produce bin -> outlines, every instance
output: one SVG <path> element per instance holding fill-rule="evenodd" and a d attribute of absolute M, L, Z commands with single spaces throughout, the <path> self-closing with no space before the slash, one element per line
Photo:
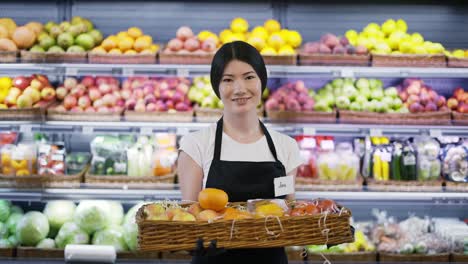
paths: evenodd
<path fill-rule="evenodd" d="M 447 66 L 446 58 L 444 54 L 432 55 L 407 54 L 395 55 L 388 55 L 372 54 L 372 66 L 377 67 L 434 67 L 443 68 Z"/>
<path fill-rule="evenodd" d="M 339 54 L 315 54 L 299 53 L 299 65 L 310 65 L 333 66 L 370 66 L 371 56 L 369 55 L 361 55 Z"/>

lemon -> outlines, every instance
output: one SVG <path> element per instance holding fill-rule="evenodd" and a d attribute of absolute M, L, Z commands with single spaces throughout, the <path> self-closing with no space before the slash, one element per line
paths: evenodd
<path fill-rule="evenodd" d="M 120 40 L 118 44 L 118 46 L 120 49 L 120 50 L 124 52 L 132 48 L 134 44 L 134 39 L 128 36 L 121 39 Z"/>
<path fill-rule="evenodd" d="M 401 43 L 400 41 L 399 47 L 399 51 L 406 54 L 412 53 L 412 43 L 409 41 L 402 41 Z"/>
<path fill-rule="evenodd" d="M 124 54 L 128 55 L 132 55 L 137 54 L 137 51 L 133 50 L 134 49 L 130 49 L 124 52 Z"/>
<path fill-rule="evenodd" d="M 357 31 L 353 30 L 348 30 L 347 32 L 346 30 L 345 36 L 349 41 L 356 40 L 357 40 L 358 35 Z"/>
<path fill-rule="evenodd" d="M 412 53 L 417 54 L 427 54 L 427 52 L 425 48 L 421 45 L 415 45 L 417 46 L 413 46 L 412 49 Z"/>
<path fill-rule="evenodd" d="M 149 49 L 155 53 L 159 50 L 159 45 L 153 44 L 149 47 L 151 48 Z"/>
<path fill-rule="evenodd" d="M 133 44 L 133 49 L 138 52 L 139 52 L 145 49 L 150 48 L 151 45 L 152 44 L 145 39 L 143 38 L 138 38 Z"/>
<path fill-rule="evenodd" d="M 112 49 L 116 48 L 118 45 L 118 39 L 110 38 L 105 38 L 101 44 L 102 48 L 106 50 L 106 51 L 110 51 Z"/>
<path fill-rule="evenodd" d="M 407 32 L 408 27 L 406 22 L 404 20 L 400 19 L 399 18 L 396 22 L 396 25 L 397 29 L 403 32 Z"/>
<path fill-rule="evenodd" d="M 240 33 L 234 33 L 227 37 L 227 38 L 224 43 L 229 43 L 235 41 L 245 41 L 246 39 L 245 40 L 245 35 Z"/>
<path fill-rule="evenodd" d="M 200 41 L 204 41 L 210 36 L 214 33 L 211 32 L 206 30 L 204 30 L 200 32 L 199 33 L 197 36 Z"/>
<path fill-rule="evenodd" d="M 281 29 L 279 32 L 279 33 L 283 40 L 285 40 L 287 43 L 287 40 L 289 36 L 289 30 L 287 29 Z"/>
<path fill-rule="evenodd" d="M 412 43 L 413 42 L 418 44 L 422 44 L 424 41 L 424 39 L 421 34 L 417 33 L 413 33 L 411 36 Z"/>
<path fill-rule="evenodd" d="M 226 29 L 224 30 L 219 33 L 219 37 L 222 43 L 227 43 L 226 40 L 226 39 L 234 33 L 231 30 L 227 29 Z"/>
<path fill-rule="evenodd" d="M 286 44 L 285 40 L 281 37 L 280 33 L 276 32 L 278 33 L 272 33 L 268 39 L 268 46 L 269 46 L 275 49 L 275 50 L 279 50 L 281 47 L 282 46 Z"/>
<path fill-rule="evenodd" d="M 128 37 L 130 37 L 128 33 L 124 31 L 122 31 L 118 33 L 116 37 L 120 40 L 121 39 Z"/>
<path fill-rule="evenodd" d="M 109 54 L 119 55 L 123 53 L 122 52 L 120 49 L 117 48 L 113 48 L 115 49 L 111 49 L 109 52 Z"/>
<path fill-rule="evenodd" d="M 281 26 L 279 22 L 273 19 L 269 19 L 264 23 L 264 27 L 270 34 L 276 32 L 277 32 L 281 30 Z"/>
<path fill-rule="evenodd" d="M 11 88 L 12 86 L 12 79 L 10 77 L 4 76 L 2 77 L 0 77 L 0 91 L 5 91 Z"/>
<path fill-rule="evenodd" d="M 249 25 L 247 21 L 244 19 L 239 17 L 234 19 L 231 22 L 230 29 L 231 27 L 232 32 L 237 33 L 244 33 L 248 31 Z"/>
<path fill-rule="evenodd" d="M 382 30 L 385 35 L 388 36 L 397 29 L 397 26 L 395 20 L 391 19 L 389 19 L 383 23 L 382 26 Z"/>
<path fill-rule="evenodd" d="M 296 53 L 292 46 L 286 45 L 285 45 L 281 47 L 278 52 L 278 55 L 295 55 Z"/>
<path fill-rule="evenodd" d="M 141 29 L 137 27 L 130 27 L 127 31 L 128 35 L 133 38 L 135 39 L 143 35 L 143 33 Z"/>
<path fill-rule="evenodd" d="M 101 46 L 98 46 L 94 48 L 91 51 L 91 53 L 96 54 L 105 54 L 107 53 L 106 49 Z"/>
<path fill-rule="evenodd" d="M 302 41 L 302 37 L 300 33 L 296 31 L 292 30 L 290 30 L 288 35 L 287 42 L 288 44 L 294 48 L 298 48 L 301 45 Z"/>
<path fill-rule="evenodd" d="M 267 40 L 268 36 L 269 35 L 267 30 L 262 26 L 257 26 L 251 31 L 251 35 L 254 36 L 264 38 L 262 39 Z"/>
<path fill-rule="evenodd" d="M 219 45 L 220 41 L 220 40 L 216 34 L 212 33 L 211 32 L 205 40 L 211 40 L 217 45 Z"/>
<path fill-rule="evenodd" d="M 266 45 L 266 43 L 264 39 L 258 36 L 252 36 L 248 38 L 247 43 L 248 43 L 253 46 L 259 51 L 261 51 Z"/>
<path fill-rule="evenodd" d="M 271 47 L 268 47 L 268 46 L 264 48 L 260 51 L 261 55 L 277 55 L 277 53 L 275 49 Z"/>

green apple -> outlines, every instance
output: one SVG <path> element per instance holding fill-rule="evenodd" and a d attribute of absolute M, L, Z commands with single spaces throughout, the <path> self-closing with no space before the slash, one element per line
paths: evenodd
<path fill-rule="evenodd" d="M 339 88 L 343 87 L 344 81 L 343 79 L 339 78 L 334 80 L 331 83 L 334 88 Z"/>
<path fill-rule="evenodd" d="M 371 90 L 382 89 L 383 87 L 383 82 L 381 80 L 377 79 L 369 79 L 370 88 Z"/>
<path fill-rule="evenodd" d="M 380 100 L 382 99 L 384 95 L 382 90 L 374 90 L 373 92 L 372 90 L 371 97 L 371 98 L 376 100 Z"/>
<path fill-rule="evenodd" d="M 391 108 L 393 106 L 394 98 L 387 96 L 386 96 L 380 101 L 386 104 L 385 105 L 387 106 L 387 108 Z"/>
<path fill-rule="evenodd" d="M 360 94 L 356 96 L 355 101 L 356 102 L 360 104 L 361 106 L 366 102 L 368 101 L 368 98 L 365 96 L 361 94 Z"/>
<path fill-rule="evenodd" d="M 367 101 L 363 103 L 362 109 L 365 111 L 370 112 L 374 112 L 375 110 L 375 106 L 373 101 Z"/>
<path fill-rule="evenodd" d="M 359 90 L 368 89 L 370 88 L 369 80 L 365 78 L 360 78 L 356 81 L 355 85 Z"/>
<path fill-rule="evenodd" d="M 341 109 L 345 110 L 349 108 L 350 104 L 350 101 L 348 97 L 342 95 L 342 96 L 337 97 L 335 103 L 338 108 Z"/>
<path fill-rule="evenodd" d="M 75 40 L 75 44 L 76 44 L 83 47 L 85 50 L 89 50 L 93 48 L 95 44 L 94 41 L 93 37 L 91 35 L 84 33 L 86 34 L 81 34 L 77 36 Z"/>
<path fill-rule="evenodd" d="M 397 98 L 398 96 L 398 90 L 394 87 L 388 87 L 384 92 L 385 96 L 391 97 L 393 98 Z"/>
<path fill-rule="evenodd" d="M 350 110 L 355 111 L 361 111 L 362 109 L 362 107 L 360 103 L 356 102 L 352 102 L 349 107 Z"/>
<path fill-rule="evenodd" d="M 391 106 L 392 106 L 393 109 L 397 110 L 401 108 L 403 104 L 402 100 L 399 98 L 394 98 Z"/>

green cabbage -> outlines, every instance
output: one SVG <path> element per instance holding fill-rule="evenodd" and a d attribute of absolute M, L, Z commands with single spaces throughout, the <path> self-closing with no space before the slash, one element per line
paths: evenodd
<path fill-rule="evenodd" d="M 4 239 L 8 237 L 9 233 L 8 229 L 7 224 L 0 222 L 0 239 Z"/>
<path fill-rule="evenodd" d="M 131 251 L 136 251 L 138 246 L 138 227 L 136 223 L 135 223 L 128 222 L 123 225 L 124 239 L 126 243 L 126 244 Z"/>
<path fill-rule="evenodd" d="M 30 211 L 23 216 L 17 224 L 16 229 L 16 235 L 18 239 L 20 244 L 26 246 L 34 246 L 47 236 L 49 229 L 49 224 L 46 216 L 40 212 L 34 211 Z"/>
<path fill-rule="evenodd" d="M 124 217 L 124 210 L 121 203 L 120 202 L 112 201 L 108 201 L 110 214 L 110 225 L 121 225 L 123 221 Z"/>
<path fill-rule="evenodd" d="M 77 223 L 72 222 L 68 222 L 64 224 L 63 224 L 58 233 L 55 239 L 56 246 L 61 249 L 65 248 L 66 245 L 71 244 L 88 244 L 89 242 L 89 235 L 76 224 Z"/>
<path fill-rule="evenodd" d="M 115 250 L 118 252 L 127 251 L 128 249 L 127 245 L 124 238 L 124 232 L 122 227 L 120 226 L 111 226 L 103 230 L 99 231 L 98 231 L 94 234 L 92 242 L 93 245 L 109 245 L 114 246 Z"/>
<path fill-rule="evenodd" d="M 0 200 L 0 222 L 5 222 L 8 218 L 11 212 L 10 206 L 11 206 L 10 202 L 5 200 Z"/>
<path fill-rule="evenodd" d="M 13 247 L 19 246 L 18 245 L 19 243 L 15 235 L 12 235 L 8 237 L 8 239 Z"/>
<path fill-rule="evenodd" d="M 12 206 L 11 207 L 11 214 L 15 213 L 23 215 L 21 214 L 24 214 L 24 212 L 22 208 L 18 206 L 14 205 Z"/>
<path fill-rule="evenodd" d="M 55 241 L 53 239 L 49 238 L 45 238 L 36 245 L 36 248 L 51 249 L 52 249 L 56 248 Z"/>
<path fill-rule="evenodd" d="M 86 200 L 81 202 L 76 209 L 74 217 L 74 221 L 86 232 L 90 235 L 99 230 L 104 229 L 110 225 L 110 206 L 107 201 L 91 200 Z"/>
<path fill-rule="evenodd" d="M 8 229 L 10 234 L 15 234 L 16 232 L 16 228 L 17 224 L 19 221 L 23 216 L 23 214 L 16 213 L 12 213 L 6 222 L 6 225 Z"/>
<path fill-rule="evenodd" d="M 76 207 L 75 203 L 71 201 L 58 200 L 56 201 L 52 201 L 48 202 L 44 209 L 44 213 L 47 217 L 49 221 L 50 227 L 58 231 L 64 223 L 72 221 Z"/>
<path fill-rule="evenodd" d="M 0 248 L 12 248 L 13 246 L 9 240 L 7 239 L 0 239 Z"/>

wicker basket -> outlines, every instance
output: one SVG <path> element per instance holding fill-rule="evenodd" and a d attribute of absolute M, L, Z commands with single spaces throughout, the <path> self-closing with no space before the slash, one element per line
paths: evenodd
<path fill-rule="evenodd" d="M 461 263 L 468 263 L 468 255 L 461 253 L 451 253 L 450 256 L 450 262 Z"/>
<path fill-rule="evenodd" d="M 85 177 L 85 183 L 92 186 L 114 188 L 116 187 L 121 188 L 127 186 L 127 187 L 142 188 L 172 187 L 174 187 L 175 177 L 176 179 L 176 174 L 174 173 L 162 176 L 133 177 L 125 175 L 94 175 L 86 172 Z"/>
<path fill-rule="evenodd" d="M 18 51 L 0 51 L 0 63 L 13 63 L 17 62 Z"/>
<path fill-rule="evenodd" d="M 184 54 L 172 53 L 165 51 L 159 53 L 159 63 L 162 64 L 211 64 L 214 54 L 215 53 L 195 54 Z"/>
<path fill-rule="evenodd" d="M 20 188 L 29 188 L 33 189 L 38 188 L 42 188 L 44 183 L 47 179 L 47 177 L 45 176 L 31 175 L 33 176 L 9 176 L 1 175 L 0 178 L 1 183 L 2 181 L 2 185 L 10 185 L 7 187 Z"/>
<path fill-rule="evenodd" d="M 294 217 L 263 218 L 240 220 L 222 220 L 211 223 L 203 222 L 159 221 L 145 220 L 144 215 L 145 205 L 138 210 L 136 218 L 139 230 L 138 242 L 140 251 L 172 251 L 193 249 L 198 238 L 203 238 L 207 245 L 212 239 L 217 239 L 219 247 L 223 247 L 227 249 L 242 248 L 259 248 L 280 247 L 293 245 L 328 244 L 339 244 L 353 241 L 349 224 L 351 214 L 349 210 L 343 210 L 342 215 L 334 214 L 328 215 L 326 218 L 322 215 Z M 329 228 L 328 236 L 322 232 Z"/>
<path fill-rule="evenodd" d="M 384 181 L 380 181 L 369 179 L 367 181 L 367 189 L 370 191 L 387 191 L 392 192 L 396 191 L 401 192 L 438 192 L 442 191 L 442 181 L 438 180 L 428 181 L 398 181 L 392 180 Z"/>
<path fill-rule="evenodd" d="M 377 260 L 377 252 L 355 252 L 353 253 L 323 253 L 323 256 L 331 262 L 333 263 L 337 262 L 339 263 L 343 262 L 362 263 L 375 263 Z M 320 263 L 320 264 L 324 263 L 324 259 L 321 254 L 313 253 L 307 253 L 307 263 Z"/>
<path fill-rule="evenodd" d="M 457 192 L 468 192 L 468 183 L 464 182 L 458 182 L 446 181 L 445 184 L 446 188 L 445 186 L 446 191 Z"/>
<path fill-rule="evenodd" d="M 53 259 L 64 259 L 64 250 L 62 249 L 43 249 L 32 247 L 18 247 L 16 256 L 19 258 L 28 258 Z"/>
<path fill-rule="evenodd" d="M 318 123 L 336 123 L 336 111 L 330 112 L 317 112 L 313 111 L 307 112 L 280 111 L 275 111 L 267 110 L 266 115 L 270 121 L 275 122 L 295 122 Z"/>
<path fill-rule="evenodd" d="M 78 53 L 76 52 L 71 53 L 71 52 L 58 53 L 54 52 L 46 52 L 45 59 L 46 63 L 86 63 L 87 61 L 87 53 L 85 52 Z"/>
<path fill-rule="evenodd" d="M 42 63 L 46 62 L 46 53 L 44 52 L 32 52 L 24 50 L 21 50 L 20 54 L 21 58 L 21 61 L 26 62 L 33 62 Z"/>
<path fill-rule="evenodd" d="M 0 121 L 43 121 L 43 120 L 45 116 L 46 108 L 44 107 L 31 107 L 33 108 L 13 109 L 0 109 Z"/>
<path fill-rule="evenodd" d="M 172 112 L 142 112 L 130 111 L 126 110 L 124 114 L 126 121 L 135 121 L 158 122 L 192 122 L 193 120 L 194 111 L 193 110 L 181 112 L 182 111 Z"/>
<path fill-rule="evenodd" d="M 96 122 L 102 121 L 106 121 L 110 122 L 115 121 L 121 121 L 121 113 L 86 113 L 68 112 L 58 111 L 53 108 L 49 108 L 47 111 L 47 119 L 54 121 L 98 121 Z"/>
<path fill-rule="evenodd" d="M 308 178 L 300 177 L 296 177 L 296 189 L 303 191 L 361 191 L 362 189 L 363 181 L 360 177 L 359 180 L 325 180 Z"/>
<path fill-rule="evenodd" d="M 299 65 L 326 65 L 349 66 L 370 66 L 371 56 L 369 55 L 361 55 L 339 54 L 315 54 L 299 53 Z"/>
<path fill-rule="evenodd" d="M 451 115 L 449 111 L 439 112 L 411 113 L 406 114 L 400 113 L 381 113 L 352 111 L 344 110 L 339 110 L 339 119 L 341 123 L 373 124 L 390 124 L 413 125 L 451 125 Z"/>
<path fill-rule="evenodd" d="M 157 60 L 156 59 L 157 54 L 136 54 L 132 55 L 128 54 L 97 54 L 89 53 L 88 56 L 89 63 L 108 64 L 155 64 Z"/>
<path fill-rule="evenodd" d="M 0 248 L 0 259 L 3 258 L 11 258 L 15 256 L 15 248 Z"/>
<path fill-rule="evenodd" d="M 399 254 L 385 253 L 379 252 L 379 262 L 382 263 L 403 263 L 408 262 L 431 263 L 445 263 L 449 262 L 449 253 L 437 254 L 425 255 L 427 254 Z"/>
<path fill-rule="evenodd" d="M 464 113 L 460 113 L 452 111 L 452 120 L 453 124 L 458 125 L 468 125 L 468 114 Z"/>
<path fill-rule="evenodd" d="M 266 65 L 297 65 L 298 60 L 297 59 L 297 55 L 262 55 L 263 58 Z"/>
<path fill-rule="evenodd" d="M 88 169 L 87 165 L 81 172 L 76 174 L 70 175 L 48 175 L 46 179 L 43 183 L 43 186 L 47 188 L 79 188 L 81 184 L 83 181 L 84 175 Z"/>
<path fill-rule="evenodd" d="M 149 260 L 149 259 L 153 260 L 156 259 L 160 259 L 160 252 L 134 252 L 126 251 L 124 252 L 117 252 L 117 259 L 145 259 Z"/>
<path fill-rule="evenodd" d="M 223 109 L 216 109 L 210 108 L 200 107 L 197 105 L 194 107 L 196 119 L 199 122 L 215 122 L 219 120 L 223 114 Z M 262 119 L 264 115 L 264 107 L 262 106 L 263 107 L 257 108 L 257 115 Z"/>
<path fill-rule="evenodd" d="M 462 58 L 448 57 L 447 60 L 447 66 L 450 67 L 467 68 L 468 66 L 468 58 Z"/>
<path fill-rule="evenodd" d="M 442 54 L 434 55 L 424 55 L 410 54 L 392 55 L 388 55 L 372 54 L 372 66 L 377 67 L 437 67 L 442 68 L 447 67 L 446 57 Z"/>

